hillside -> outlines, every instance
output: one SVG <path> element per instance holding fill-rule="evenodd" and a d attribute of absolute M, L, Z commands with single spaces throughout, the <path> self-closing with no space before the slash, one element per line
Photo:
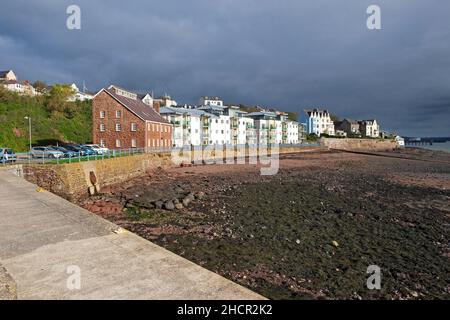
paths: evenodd
<path fill-rule="evenodd" d="M 7 91 L 0 85 L 0 147 L 8 147 L 12 148 L 17 152 L 26 152 L 29 148 L 29 140 L 28 121 L 24 118 L 28 116 L 32 118 L 32 141 L 33 145 L 44 145 L 60 143 L 85 143 L 91 140 L 92 127 L 91 114 L 91 102 L 78 102 L 74 103 L 66 102 L 59 97 L 47 96 L 31 97 L 21 96 Z"/>

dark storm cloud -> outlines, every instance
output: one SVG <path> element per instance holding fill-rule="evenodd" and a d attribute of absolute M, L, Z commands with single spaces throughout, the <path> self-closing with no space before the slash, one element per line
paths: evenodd
<path fill-rule="evenodd" d="M 407 135 L 450 135 L 447 103 L 450 89 L 450 3 L 441 0 L 421 1 L 345 0 L 285 1 L 249 0 L 129 1 L 45 0 L 35 1 L 15 0 L 2 3 L 0 14 L 0 69 L 13 68 L 21 78 L 42 79 L 51 82 L 86 82 L 89 89 L 95 90 L 112 83 L 140 91 L 153 90 L 158 94 L 169 93 L 180 102 L 195 103 L 201 95 L 219 95 L 228 102 L 272 106 L 289 111 L 298 111 L 308 106 L 326 107 L 336 114 L 353 118 L 377 118 L 386 129 L 395 130 Z M 66 7 L 71 4 L 80 5 L 82 12 L 82 30 L 69 32 L 66 27 Z M 366 27 L 366 9 L 371 4 L 379 4 L 382 10 L 382 31 L 369 31 Z"/>

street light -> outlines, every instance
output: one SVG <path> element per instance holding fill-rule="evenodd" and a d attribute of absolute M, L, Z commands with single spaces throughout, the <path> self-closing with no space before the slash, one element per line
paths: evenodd
<path fill-rule="evenodd" d="M 26 119 L 27 119 L 29 124 L 29 148 L 30 154 L 29 156 L 31 157 L 32 141 L 31 121 L 31 117 L 26 116 L 26 117 L 23 118 Z"/>

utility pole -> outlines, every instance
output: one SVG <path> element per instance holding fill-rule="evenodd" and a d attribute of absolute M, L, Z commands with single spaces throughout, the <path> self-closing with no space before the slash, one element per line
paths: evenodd
<path fill-rule="evenodd" d="M 32 130 L 31 121 L 31 117 L 27 116 L 25 117 L 24 118 L 28 120 L 29 128 L 29 161 L 31 157 L 32 141 Z"/>

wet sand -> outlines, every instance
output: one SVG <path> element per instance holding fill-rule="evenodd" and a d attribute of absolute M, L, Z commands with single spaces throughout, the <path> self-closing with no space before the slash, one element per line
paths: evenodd
<path fill-rule="evenodd" d="M 81 205 L 89 210 L 162 246 L 192 261 L 272 299 L 450 299 L 450 154 L 413 149 L 392 153 L 383 153 L 376 156 L 335 152 L 323 152 L 281 155 L 279 174 L 272 176 L 262 176 L 256 165 L 212 165 L 187 167 L 156 171 L 118 186 L 104 189 L 102 195 L 85 201 Z M 154 201 L 169 200 L 200 192 L 200 196 L 183 209 L 170 211 L 154 208 Z M 381 290 L 368 290 L 366 286 L 368 265 L 379 265 L 382 273 Z M 389 156 L 409 158 L 413 160 L 393 158 Z"/>

